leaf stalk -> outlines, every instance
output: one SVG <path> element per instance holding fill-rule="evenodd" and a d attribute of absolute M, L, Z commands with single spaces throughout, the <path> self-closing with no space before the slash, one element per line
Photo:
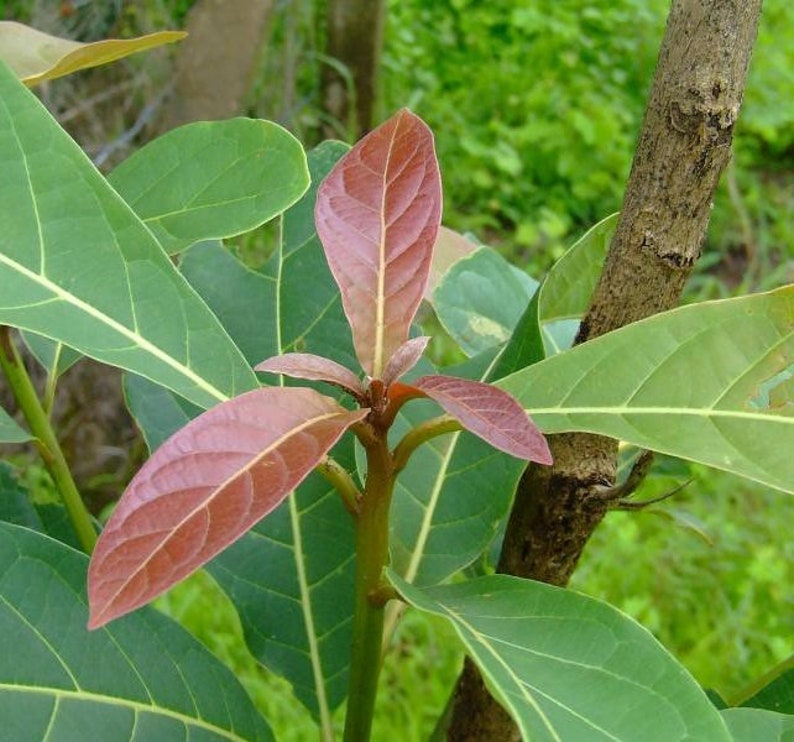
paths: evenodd
<path fill-rule="evenodd" d="M 43 407 L 11 336 L 11 329 L 7 326 L 0 326 L 0 364 L 15 398 L 34 437 L 43 460 L 57 487 L 67 511 L 70 520 L 82 547 L 86 553 L 91 553 L 97 540 L 97 536 L 89 514 L 83 502 L 47 414 Z"/>

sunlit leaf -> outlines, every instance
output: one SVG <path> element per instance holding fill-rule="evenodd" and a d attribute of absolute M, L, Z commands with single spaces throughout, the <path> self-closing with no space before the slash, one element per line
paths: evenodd
<path fill-rule="evenodd" d="M 183 39 L 187 34 L 180 31 L 162 31 L 131 39 L 114 39 L 83 43 L 50 35 L 16 22 L 0 20 L 0 59 L 6 63 L 26 85 L 31 86 L 81 70 L 109 63 L 129 55 Z"/>
<path fill-rule="evenodd" d="M 191 123 L 168 132 L 145 145 L 117 167 L 107 179 L 149 228 L 167 252 L 175 253 L 200 240 L 219 239 L 244 233 L 270 220 L 296 202 L 308 187 L 309 179 L 303 147 L 289 132 L 271 121 L 238 118 L 233 120 Z"/>
<path fill-rule="evenodd" d="M 0 661 L 0 717 L 3 723 L 1 736 L 8 740 L 207 740 L 273 740 L 273 735 L 232 673 L 196 640 L 164 615 L 148 608 L 96 632 L 87 632 L 88 609 L 85 596 L 86 556 L 34 531 L 0 522 L 0 633 L 4 638 Z"/>
<path fill-rule="evenodd" d="M 513 374 L 497 384 L 517 397 L 543 432 L 585 431 L 610 436 L 634 445 L 727 470 L 784 491 L 794 492 L 794 411 L 794 400 L 787 391 L 794 366 L 794 286 L 763 294 L 687 306 L 622 328 Z"/>
<path fill-rule="evenodd" d="M 211 559 L 279 505 L 317 464 L 345 430 L 367 411 L 349 412 L 330 399 L 309 389 L 268 388 L 255 390 L 218 405 L 189 423 L 159 448 L 133 478 L 102 533 L 93 554 L 89 575 L 89 594 L 92 608 L 90 627 L 95 628 L 146 603 Z"/>
<path fill-rule="evenodd" d="M 99 360 L 134 371 L 168 387 L 205 408 L 257 385 L 254 373 L 211 312 L 179 274 L 148 230 L 37 100 L 0 63 L 0 229 L 0 322 L 40 333 Z"/>
<path fill-rule="evenodd" d="M 315 215 L 318 235 L 322 241 L 331 270 L 340 288 L 344 308 L 352 330 L 357 356 L 365 372 L 373 378 L 380 378 L 391 355 L 408 339 L 410 326 L 424 292 L 440 219 L 441 197 L 440 178 L 430 130 L 418 117 L 403 109 L 357 144 L 338 164 L 319 188 Z"/>
<path fill-rule="evenodd" d="M 417 589 L 391 573 L 390 578 L 398 591 L 416 608 L 445 617 L 454 627 L 490 687 L 516 720 L 525 740 L 648 740 L 700 739 L 726 742 L 731 739 L 719 714 L 696 682 L 647 630 L 611 606 L 572 591 L 509 576 L 493 575 L 454 585 Z"/>
<path fill-rule="evenodd" d="M 494 386 L 480 382 L 448 376 L 434 375 L 422 377 L 411 382 L 411 386 L 419 390 L 438 404 L 449 414 L 455 418 L 468 430 L 500 450 L 522 459 L 551 464 L 551 455 L 544 437 L 538 430 L 515 399 Z"/>

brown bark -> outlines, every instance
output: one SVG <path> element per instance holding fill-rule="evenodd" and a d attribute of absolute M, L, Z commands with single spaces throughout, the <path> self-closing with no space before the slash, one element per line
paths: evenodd
<path fill-rule="evenodd" d="M 243 113 L 250 85 L 260 59 L 260 54 L 272 8 L 272 0 L 199 0 L 190 11 L 187 24 L 188 38 L 182 42 L 177 59 L 173 93 L 167 104 L 159 128 L 163 132 L 180 125 L 194 121 L 223 119 Z"/>
<path fill-rule="evenodd" d="M 734 125 L 738 115 L 762 1 L 674 0 L 671 11 L 617 229 L 599 282 L 576 341 L 582 342 L 653 314 L 674 307 L 700 253 L 718 180 L 728 161 Z M 563 434 L 550 439 L 555 464 L 551 469 L 531 465 L 520 482 L 506 534 L 498 571 L 564 586 L 568 581 L 589 538 L 611 505 L 609 485 L 614 482 L 616 441 L 587 434 Z M 488 694 L 473 663 L 467 662 L 455 692 L 447 735 L 450 740 L 519 740 L 518 730 L 503 708 Z"/>
<path fill-rule="evenodd" d="M 324 110 L 341 129 L 341 133 L 352 140 L 358 139 L 372 128 L 378 89 L 378 80 L 386 10 L 384 0 L 329 0 L 327 8 L 327 34 L 326 55 L 348 71 L 347 77 L 334 65 L 327 64 L 324 69 L 322 86 Z M 329 137 L 340 137 L 340 130 L 329 124 L 324 133 Z"/>

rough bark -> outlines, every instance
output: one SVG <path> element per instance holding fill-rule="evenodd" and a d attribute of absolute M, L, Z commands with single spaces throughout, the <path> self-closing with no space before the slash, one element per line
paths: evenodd
<path fill-rule="evenodd" d="M 173 93 L 167 103 L 158 128 L 164 132 L 182 124 L 194 121 L 224 119 L 244 112 L 250 85 L 260 59 L 260 54 L 272 8 L 272 0 L 199 0 L 190 11 L 186 30 L 190 34 L 181 44 L 177 59 Z"/>
<path fill-rule="evenodd" d="M 386 10 L 384 0 L 329 0 L 327 8 L 327 36 L 326 55 L 340 65 L 349 75 L 344 75 L 336 65 L 327 64 L 324 69 L 322 85 L 324 109 L 336 127 L 331 124 L 326 128 L 325 135 L 331 137 L 345 135 L 352 140 L 357 140 L 372 128 L 378 89 L 378 80 Z"/>
<path fill-rule="evenodd" d="M 617 229 L 599 282 L 576 341 L 582 342 L 653 314 L 674 307 L 700 253 L 718 180 L 730 157 L 730 145 L 740 106 L 762 0 L 673 0 L 670 15 Z M 555 463 L 551 469 L 531 465 L 519 485 L 498 567 L 499 571 L 562 586 L 566 585 L 589 538 L 610 507 L 609 486 L 614 482 L 616 441 L 587 434 L 563 434 L 549 440 Z M 467 662 L 456 689 L 447 736 L 451 740 L 519 740 L 518 730 L 503 708 L 489 695 L 474 663 Z"/>

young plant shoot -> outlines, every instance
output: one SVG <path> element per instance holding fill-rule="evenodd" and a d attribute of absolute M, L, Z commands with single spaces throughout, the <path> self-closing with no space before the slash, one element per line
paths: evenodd
<path fill-rule="evenodd" d="M 263 361 L 255 369 L 341 386 L 359 406 L 354 412 L 313 389 L 280 386 L 256 389 L 215 406 L 186 425 L 156 451 L 131 482 L 98 540 L 88 572 L 91 629 L 144 605 L 207 562 L 283 502 L 315 467 L 335 484 L 356 523 L 356 582 L 350 694 L 357 702 L 348 706 L 347 738 L 363 739 L 369 734 L 381 651 L 384 603 L 396 594 L 382 575 L 388 560 L 389 508 L 395 480 L 417 446 L 439 434 L 465 428 L 497 448 L 519 458 L 549 465 L 551 458 L 545 439 L 513 396 L 488 384 L 440 375 L 423 376 L 408 383 L 399 380 L 419 361 L 429 338 L 409 336 L 412 322 L 425 290 L 441 214 L 441 183 L 431 132 L 419 118 L 404 109 L 366 137 L 340 160 L 319 189 L 315 212 L 316 227 L 339 290 L 364 378 L 331 360 L 311 354 L 290 353 Z M 401 406 L 415 398 L 430 398 L 444 413 L 409 432 L 392 449 L 387 435 Z M 328 457 L 328 452 L 349 428 L 366 451 L 367 468 L 364 490 L 359 492 L 352 477 Z"/>

